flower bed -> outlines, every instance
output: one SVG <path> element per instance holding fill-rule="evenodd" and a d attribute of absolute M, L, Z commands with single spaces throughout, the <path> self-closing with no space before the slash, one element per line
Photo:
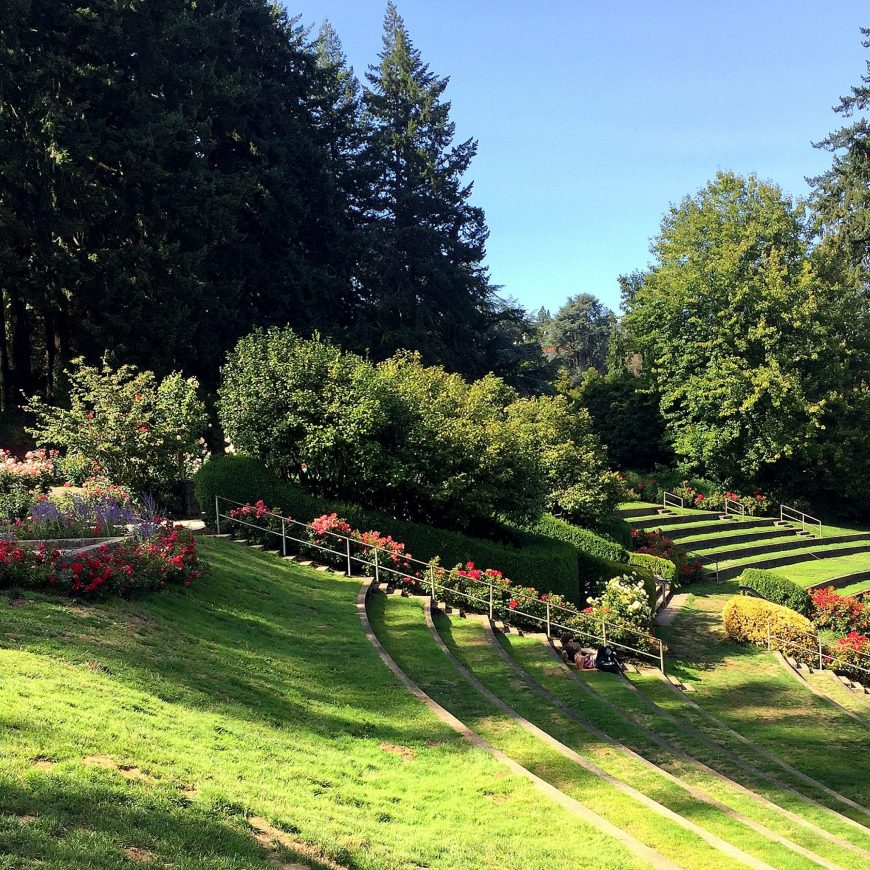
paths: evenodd
<path fill-rule="evenodd" d="M 870 634 L 870 606 L 854 598 L 839 595 L 832 586 L 814 590 L 811 594 L 813 611 L 812 620 L 819 629 L 833 631 L 841 634 L 856 633 L 862 635 Z"/>
<path fill-rule="evenodd" d="M 171 585 L 188 586 L 203 575 L 203 567 L 199 562 L 194 538 L 189 531 L 167 523 L 161 525 L 149 539 L 129 538 L 118 540 L 114 546 L 104 543 L 70 551 L 47 547 L 44 541 L 30 547 L 14 539 L 0 540 L 0 587 L 54 590 L 79 598 L 92 598 L 114 595 L 128 598 L 159 590 Z"/>
<path fill-rule="evenodd" d="M 695 559 L 691 559 L 686 551 L 672 540 L 664 535 L 661 530 L 647 531 L 640 529 L 632 529 L 631 535 L 635 553 L 650 556 L 673 563 L 676 567 L 676 574 L 675 581 L 677 585 L 698 582 L 704 578 L 704 564 Z"/>
<path fill-rule="evenodd" d="M 772 498 L 756 489 L 750 494 L 742 494 L 734 490 L 727 490 L 710 481 L 700 480 L 666 480 L 651 476 L 642 477 L 629 472 L 625 477 L 625 483 L 629 499 L 646 501 L 660 504 L 666 490 L 684 499 L 685 506 L 709 511 L 724 512 L 726 500 L 737 502 L 744 507 L 746 515 L 755 516 L 773 515 L 775 506 Z"/>
<path fill-rule="evenodd" d="M 658 643 L 645 639 L 650 628 L 652 614 L 644 584 L 632 575 L 611 579 L 599 599 L 590 599 L 590 606 L 582 611 L 561 595 L 541 592 L 533 587 L 516 585 L 495 568 L 479 568 L 471 561 L 446 569 L 436 557 L 425 566 L 410 555 L 404 544 L 375 530 L 363 531 L 353 529 L 345 519 L 333 513 L 314 518 L 307 533 L 313 547 L 288 540 L 288 552 L 311 553 L 321 562 L 343 568 L 347 565 L 346 541 L 332 535 L 340 535 L 351 541 L 351 555 L 367 576 L 374 576 L 376 551 L 382 580 L 400 588 L 422 594 L 430 593 L 434 579 L 438 598 L 450 606 L 483 613 L 489 610 L 491 589 L 493 615 L 520 628 L 539 631 L 544 627 L 549 605 L 552 622 L 583 632 L 599 636 L 602 620 L 613 624 L 607 630 L 609 640 L 650 651 L 658 652 Z M 270 511 L 263 501 L 238 506 L 228 512 L 230 534 L 276 546 L 281 529 L 280 511 Z M 286 530 L 295 538 L 302 538 L 301 525 Z M 231 520 L 245 522 L 234 527 Z"/>

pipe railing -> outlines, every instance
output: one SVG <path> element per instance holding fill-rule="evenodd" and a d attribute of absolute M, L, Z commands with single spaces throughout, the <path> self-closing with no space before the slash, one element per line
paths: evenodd
<path fill-rule="evenodd" d="M 780 522 L 800 523 L 802 529 L 806 531 L 808 526 L 817 532 L 819 539 L 823 537 L 822 521 L 817 518 L 807 514 L 795 508 L 785 505 L 780 505 Z"/>
<path fill-rule="evenodd" d="M 494 618 L 495 592 L 501 593 L 501 588 L 484 580 L 463 576 L 467 580 L 487 590 L 488 596 L 480 598 L 437 582 L 435 565 L 404 555 L 399 556 L 401 562 L 420 566 L 426 573 L 411 574 L 383 562 L 383 553 L 391 560 L 395 555 L 385 548 L 362 542 L 349 536 L 327 530 L 319 533 L 313 526 L 272 511 L 262 511 L 259 517 L 268 516 L 281 522 L 280 530 L 256 524 L 220 511 L 220 502 L 244 508 L 251 506 L 222 496 L 215 496 L 216 531 L 221 535 L 221 520 L 271 534 L 281 539 L 281 554 L 286 557 L 288 541 L 346 559 L 346 574 L 352 576 L 354 562 L 373 569 L 375 582 L 380 583 L 382 573 L 399 577 L 402 581 L 423 584 L 435 600 L 438 590 L 462 597 L 466 600 L 482 603 L 490 618 Z M 579 613 L 545 600 L 546 617 L 522 611 L 519 606 L 510 610 L 512 616 L 525 618 L 545 628 L 549 637 L 554 629 L 588 637 L 609 646 L 620 648 L 652 660 L 664 672 L 664 647 L 661 640 L 627 626 L 598 619 L 594 623 L 602 629 L 600 635 L 569 626 L 559 620 L 561 613 L 576 619 Z M 632 634 L 654 647 L 654 653 L 612 639 L 616 632 Z M 339 543 L 338 550 L 313 542 L 309 537 L 301 538 L 289 533 L 298 529 L 315 532 L 322 538 L 333 539 Z M 353 554 L 353 546 L 360 547 L 373 554 L 372 561 Z M 611 638 L 607 637 L 607 629 L 611 628 Z"/>
<path fill-rule="evenodd" d="M 859 657 L 859 663 L 846 662 L 841 658 L 826 651 L 820 635 L 805 632 L 801 632 L 799 641 L 776 634 L 772 631 L 770 618 L 767 624 L 767 647 L 769 651 L 779 650 L 788 655 L 794 651 L 806 653 L 809 658 L 818 662 L 819 669 L 825 669 L 826 664 L 831 665 L 830 670 L 836 670 L 839 662 L 839 669 L 855 669 L 870 677 L 870 655 L 855 651 L 854 655 Z"/>
<path fill-rule="evenodd" d="M 733 513 L 738 514 L 743 518 L 745 518 L 746 510 L 745 505 L 738 501 L 726 498 L 724 501 L 725 511 L 726 515 Z"/>
<path fill-rule="evenodd" d="M 668 491 L 664 491 L 663 496 L 663 507 L 674 507 L 685 508 L 685 502 L 684 498 Z"/>

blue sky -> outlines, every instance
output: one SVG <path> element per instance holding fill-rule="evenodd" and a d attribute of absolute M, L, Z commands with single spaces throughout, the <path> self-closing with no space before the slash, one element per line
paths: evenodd
<path fill-rule="evenodd" d="M 569 295 L 591 291 L 615 309 L 619 302 L 617 276 L 649 263 L 649 244 L 668 205 L 698 190 L 719 169 L 758 174 L 796 197 L 808 193 L 804 179 L 827 168 L 831 156 L 810 146 L 839 124 L 831 108 L 865 70 L 866 51 L 860 44 L 859 26 L 870 26 L 870 9 L 860 0 L 733 0 L 727 3 L 698 0 L 563 0 L 463 2 L 456 0 L 398 0 L 398 7 L 422 56 L 437 74 L 451 76 L 447 92 L 458 137 L 477 137 L 480 151 L 471 169 L 475 203 L 485 209 L 489 228 L 488 259 L 492 280 L 529 309 L 558 308 Z M 297 0 L 287 9 L 308 25 L 331 19 L 359 78 L 380 50 L 385 0 Z"/>

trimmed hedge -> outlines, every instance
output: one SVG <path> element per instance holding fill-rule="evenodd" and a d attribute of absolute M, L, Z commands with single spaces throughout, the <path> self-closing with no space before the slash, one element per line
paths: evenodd
<path fill-rule="evenodd" d="M 627 553 L 621 545 L 601 536 L 593 531 L 579 527 L 550 514 L 544 514 L 536 525 L 532 527 L 532 531 L 544 536 L 572 544 L 579 550 L 601 559 L 617 562 L 625 562 Z"/>
<path fill-rule="evenodd" d="M 628 555 L 628 561 L 630 565 L 643 567 L 671 582 L 675 581 L 677 577 L 677 566 L 670 560 L 650 554 L 634 552 Z"/>
<path fill-rule="evenodd" d="M 752 589 L 769 601 L 789 608 L 808 618 L 813 610 L 811 597 L 806 590 L 784 577 L 768 570 L 752 568 L 747 568 L 740 576 L 738 581 L 740 585 Z"/>
<path fill-rule="evenodd" d="M 580 587 L 576 549 L 568 543 L 530 532 L 515 532 L 521 546 L 513 547 L 422 524 L 396 519 L 383 512 L 307 494 L 297 487 L 283 481 L 257 459 L 241 455 L 221 455 L 210 458 L 194 477 L 197 498 L 209 523 L 215 520 L 215 496 L 219 495 L 244 503 L 262 499 L 269 507 L 279 507 L 285 515 L 307 523 L 322 514 L 335 512 L 346 519 L 355 529 L 378 530 L 404 543 L 413 557 L 426 561 L 438 555 L 445 567 L 472 561 L 480 567 L 495 567 L 517 584 L 534 586 L 541 591 L 558 593 L 573 602 L 580 602 Z"/>
<path fill-rule="evenodd" d="M 766 647 L 768 640 L 768 629 L 773 640 L 773 649 L 781 649 L 799 659 L 812 658 L 813 653 L 804 653 L 794 647 L 811 647 L 814 642 L 808 635 L 816 636 L 812 623 L 805 617 L 791 609 L 759 598 L 737 595 L 728 600 L 723 610 L 723 625 L 728 636 L 735 640 Z"/>

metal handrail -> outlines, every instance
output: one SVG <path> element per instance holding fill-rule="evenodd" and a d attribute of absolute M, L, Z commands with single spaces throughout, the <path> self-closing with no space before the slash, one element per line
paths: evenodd
<path fill-rule="evenodd" d="M 422 576 L 410 574 L 380 562 L 379 554 L 383 552 L 392 558 L 394 554 L 377 545 L 365 544 L 354 538 L 331 531 L 319 532 L 320 536 L 333 538 L 345 543 L 343 550 L 335 550 L 313 542 L 308 538 L 297 538 L 287 532 L 288 526 L 314 530 L 313 526 L 272 511 L 264 511 L 262 515 L 274 517 L 282 522 L 280 531 L 252 523 L 220 512 L 220 501 L 240 507 L 251 506 L 216 494 L 215 499 L 216 524 L 217 534 L 221 533 L 220 519 L 281 537 L 281 554 L 287 556 L 287 542 L 290 541 L 347 559 L 347 575 L 352 576 L 353 562 L 368 566 L 373 563 L 352 554 L 352 545 L 363 546 L 374 552 L 374 569 L 376 582 L 380 582 L 380 573 L 384 571 L 413 582 L 423 582 Z M 581 614 L 545 600 L 546 618 L 514 608 L 510 612 L 536 622 L 546 629 L 549 637 L 553 628 L 592 638 L 608 645 L 621 648 L 654 660 L 664 673 L 664 648 L 661 640 L 624 625 L 603 620 L 595 620 L 602 628 L 601 636 L 570 627 L 553 619 L 552 611 L 557 610 L 575 617 Z M 475 601 L 488 604 L 489 616 L 493 619 L 495 585 L 485 581 L 466 578 L 488 589 L 490 600 L 481 599 L 437 582 L 434 565 L 402 554 L 401 561 L 422 566 L 428 573 L 427 583 L 434 599 L 438 589 Z M 658 647 L 656 654 L 607 639 L 607 627 L 623 632 L 630 632 Z"/>
<path fill-rule="evenodd" d="M 663 507 L 667 508 L 668 506 L 684 508 L 685 506 L 685 502 L 684 498 L 668 491 L 664 491 L 663 496 Z M 669 505 L 668 499 L 672 499 L 674 503 Z"/>
<path fill-rule="evenodd" d="M 780 522 L 789 522 L 800 523 L 803 530 L 806 530 L 808 524 L 817 529 L 819 538 L 823 538 L 823 532 L 821 520 L 787 505 L 780 505 Z"/>
<path fill-rule="evenodd" d="M 814 657 L 818 657 L 819 669 L 824 669 L 824 661 L 835 662 L 839 661 L 838 657 L 825 651 L 823 641 L 820 635 L 807 632 L 800 632 L 804 638 L 810 638 L 813 642 L 812 646 L 801 646 L 796 641 L 772 633 L 770 619 L 768 619 L 767 646 L 769 651 L 773 651 L 773 641 L 779 642 L 787 650 L 794 649 L 809 653 Z M 856 651 L 854 654 L 867 661 L 865 665 L 850 663 L 844 666 L 855 668 L 870 676 L 870 655 Z"/>
<path fill-rule="evenodd" d="M 724 501 L 726 515 L 732 512 L 734 513 L 738 513 L 745 518 L 746 508 L 741 502 L 731 499 L 726 498 Z"/>

